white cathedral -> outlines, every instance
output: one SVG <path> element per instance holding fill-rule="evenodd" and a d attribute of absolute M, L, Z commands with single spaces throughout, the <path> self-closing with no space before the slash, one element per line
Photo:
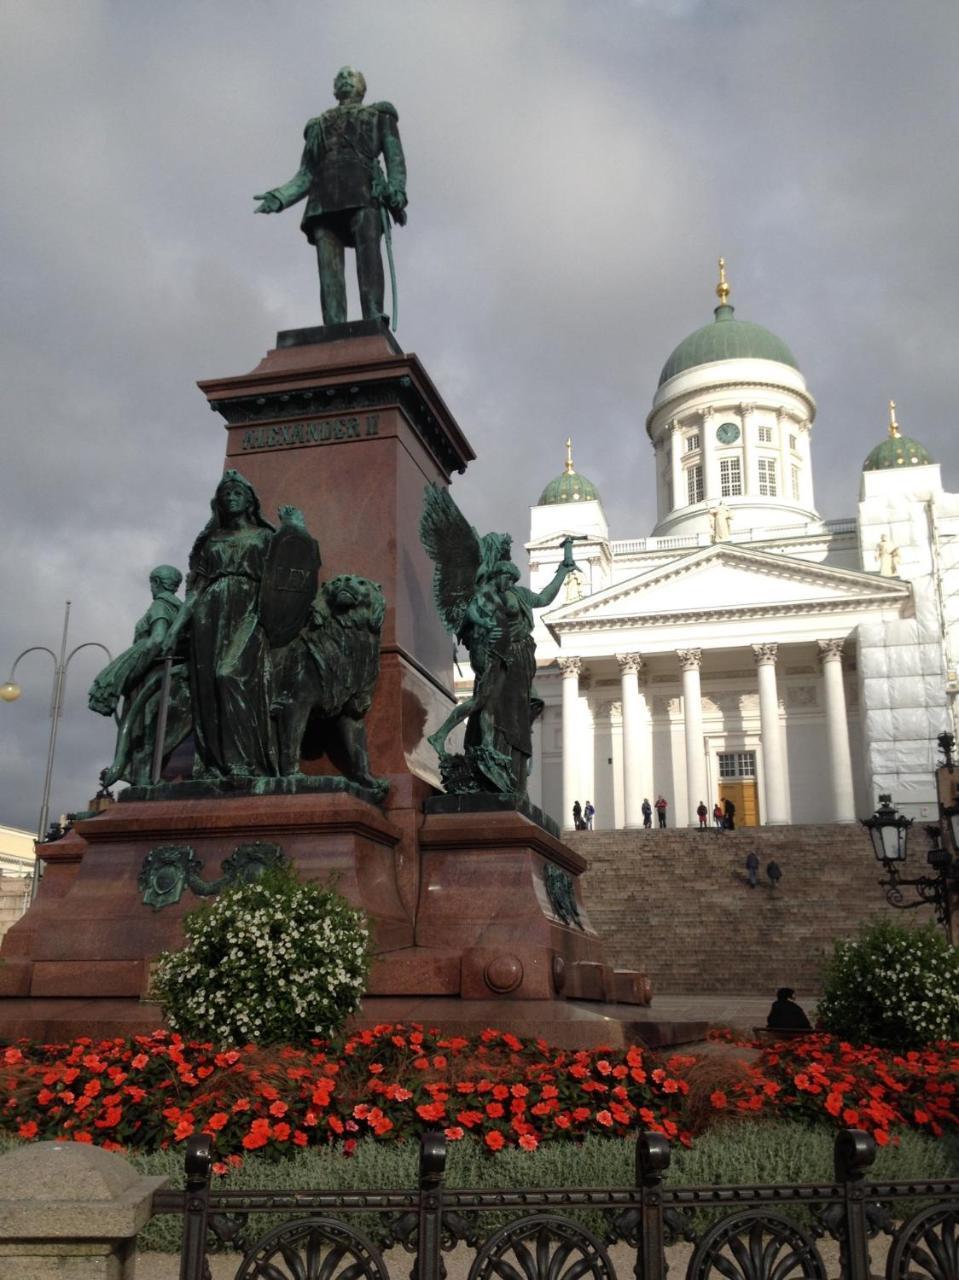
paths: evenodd
<path fill-rule="evenodd" d="M 735 318 L 722 261 L 714 319 L 680 342 L 663 367 L 646 425 L 654 455 L 658 519 L 650 536 L 613 540 L 596 486 L 575 470 L 568 441 L 565 471 L 548 484 L 532 510 L 528 550 L 531 587 L 540 590 L 555 574 L 564 535 L 577 535 L 574 554 L 582 573 L 570 577 L 555 604 L 537 615 L 537 688 L 546 708 L 535 729 L 530 798 L 571 828 L 573 801 L 594 803 L 597 828 L 642 826 L 642 801 L 666 798 L 669 826 L 697 825 L 696 806 L 733 799 L 737 826 L 854 821 L 872 813 L 882 792 L 906 815 L 936 819 L 937 734 L 954 731 L 959 659 L 959 496 L 944 492 L 939 468 L 921 444 L 901 433 L 891 403 L 888 433 L 863 463 L 856 516 L 823 522 L 815 508 L 811 446 L 816 404 L 787 345 L 764 327 Z"/>

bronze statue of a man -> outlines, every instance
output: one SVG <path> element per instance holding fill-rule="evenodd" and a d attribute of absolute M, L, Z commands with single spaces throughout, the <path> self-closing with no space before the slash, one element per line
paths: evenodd
<path fill-rule="evenodd" d="M 323 320 L 327 325 L 343 323 L 347 320 L 344 251 L 347 246 L 354 248 L 363 318 L 375 318 L 383 315 L 384 275 L 380 241 L 384 231 L 389 234 L 389 217 L 401 225 L 406 222 L 406 167 L 397 125 L 398 113 L 388 101 L 363 105 L 366 83 L 362 73 L 351 67 L 342 67 L 333 82 L 337 105 L 307 123 L 304 131 L 305 145 L 299 170 L 290 181 L 253 198 L 260 200 L 257 213 L 276 213 L 308 197 L 301 229 L 317 250 Z"/>

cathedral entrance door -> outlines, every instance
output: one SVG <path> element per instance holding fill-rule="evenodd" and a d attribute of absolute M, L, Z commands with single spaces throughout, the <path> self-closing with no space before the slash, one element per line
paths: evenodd
<path fill-rule="evenodd" d="M 735 804 L 735 828 L 759 826 L 759 819 L 755 779 L 742 779 L 740 780 L 722 780 L 719 790 L 719 802 L 721 806 L 727 797 Z"/>
<path fill-rule="evenodd" d="M 735 827 L 753 827 L 759 825 L 759 812 L 756 782 L 756 752 L 751 750 L 717 752 L 717 760 L 719 779 L 719 799 L 720 805 L 727 798 L 735 804 Z"/>

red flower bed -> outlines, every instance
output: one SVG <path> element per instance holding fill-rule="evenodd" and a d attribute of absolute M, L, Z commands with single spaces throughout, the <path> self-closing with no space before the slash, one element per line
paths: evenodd
<path fill-rule="evenodd" d="M 621 1135 L 645 1127 L 688 1142 L 678 1123 L 680 1101 L 688 1086 L 674 1071 L 689 1059 L 652 1060 L 641 1048 L 604 1052 L 558 1050 L 490 1029 L 475 1038 L 444 1038 L 415 1026 L 382 1026 L 350 1037 L 338 1053 L 318 1042 L 310 1048 L 258 1049 L 251 1046 L 226 1052 L 167 1033 L 96 1043 L 83 1038 L 67 1046 L 19 1046 L 2 1054 L 3 1127 L 26 1139 L 70 1139 L 115 1148 L 164 1149 L 200 1130 L 212 1135 L 222 1168 L 253 1149 L 280 1156 L 294 1147 L 343 1140 L 348 1152 L 359 1136 L 392 1139 L 441 1128 L 452 1142 L 474 1133 L 492 1152 L 510 1145 L 533 1151 L 543 1140 L 576 1139 L 589 1132 Z"/>
<path fill-rule="evenodd" d="M 620 1136 L 646 1128 L 686 1143 L 707 1124 L 726 1117 L 765 1115 L 868 1129 L 883 1144 L 899 1129 L 914 1128 L 937 1136 L 959 1124 L 959 1044 L 944 1044 L 902 1055 L 815 1035 L 764 1048 L 751 1063 L 733 1063 L 725 1075 L 717 1061 L 679 1054 L 664 1060 L 637 1047 L 616 1051 L 569 1051 L 490 1030 L 475 1038 L 444 1037 L 416 1026 L 383 1026 L 352 1036 L 338 1051 L 318 1042 L 309 1048 L 219 1050 L 166 1033 L 96 1043 L 84 1038 L 64 1047 L 23 1045 L 0 1052 L 0 1125 L 25 1139 L 70 1139 L 114 1148 L 163 1149 L 183 1142 L 197 1129 L 213 1136 L 220 1171 L 255 1149 L 278 1158 L 298 1147 L 341 1141 L 348 1153 L 360 1136 L 389 1141 L 440 1128 L 452 1142 L 474 1134 L 491 1153 L 508 1146 L 534 1151 L 543 1141 L 576 1141 L 589 1132 Z"/>
<path fill-rule="evenodd" d="M 857 1047 L 828 1035 L 814 1035 L 766 1047 L 752 1068 L 750 1084 L 737 1087 L 732 1105 L 748 1112 L 774 1111 L 779 1117 L 832 1122 L 838 1127 L 862 1128 L 870 1132 L 881 1146 L 889 1142 L 893 1130 L 911 1127 L 939 1137 L 948 1129 L 959 1127 L 959 1043 L 944 1042 L 902 1054 L 869 1046 Z"/>

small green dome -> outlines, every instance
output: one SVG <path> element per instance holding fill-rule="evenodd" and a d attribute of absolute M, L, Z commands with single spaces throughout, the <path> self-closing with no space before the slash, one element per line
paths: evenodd
<path fill-rule="evenodd" d="M 599 496 L 597 489 L 587 478 L 574 472 L 570 474 L 565 472 L 548 483 L 539 500 L 538 505 L 546 505 L 567 502 L 598 500 Z"/>
<path fill-rule="evenodd" d="M 684 339 L 674 350 L 663 367 L 659 380 L 659 386 L 681 372 L 710 362 L 744 358 L 759 358 L 778 362 L 798 369 L 797 361 L 784 342 L 768 330 L 750 322 L 735 319 L 733 306 L 722 302 L 714 311 L 715 321 L 702 327 Z"/>
<path fill-rule="evenodd" d="M 863 471 L 872 471 L 919 465 L 928 465 L 935 462 L 922 444 L 907 436 L 902 435 L 896 417 L 896 403 L 890 399 L 888 436 L 869 453 L 863 464 Z"/>
<path fill-rule="evenodd" d="M 863 464 L 863 471 L 871 471 L 918 465 L 929 465 L 934 461 L 924 446 L 908 436 L 899 435 L 885 439 L 869 453 Z"/>
<path fill-rule="evenodd" d="M 585 477 L 575 472 L 572 457 L 572 441 L 569 437 L 566 442 L 567 455 L 564 472 L 549 483 L 543 491 L 537 505 L 549 505 L 561 503 L 599 500 L 599 495 L 595 486 Z"/>

